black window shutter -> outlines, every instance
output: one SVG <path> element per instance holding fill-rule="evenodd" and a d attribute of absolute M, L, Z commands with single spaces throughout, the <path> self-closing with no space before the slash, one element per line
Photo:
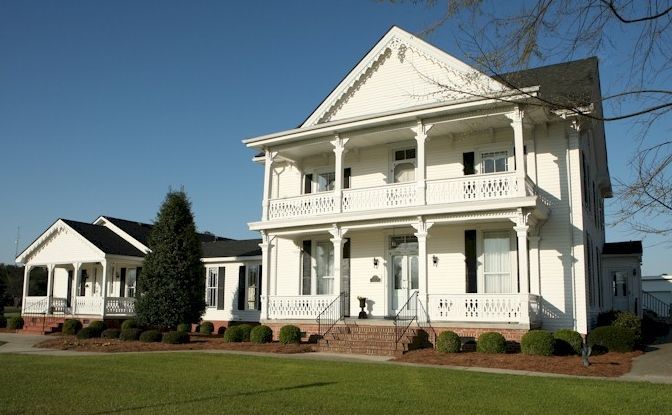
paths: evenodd
<path fill-rule="evenodd" d="M 304 194 L 308 194 L 312 193 L 312 187 L 313 175 L 311 174 L 305 174 L 304 177 Z"/>
<path fill-rule="evenodd" d="M 67 307 L 71 307 L 71 300 L 73 283 L 74 275 L 74 270 L 72 271 L 69 270 L 68 272 L 67 289 L 67 293 L 66 297 Z"/>
<path fill-rule="evenodd" d="M 304 240 L 303 243 L 302 266 L 302 295 L 311 295 L 311 277 L 312 276 L 311 269 L 311 260 L 312 256 L 311 251 L 312 244 L 310 240 Z"/>
<path fill-rule="evenodd" d="M 463 171 L 464 175 L 471 175 L 475 174 L 475 157 L 474 152 L 467 152 L 463 153 Z"/>
<path fill-rule="evenodd" d="M 246 266 L 242 264 L 239 268 L 238 294 L 238 310 L 245 310 L 245 293 L 246 285 L 245 281 L 246 273 Z"/>
<path fill-rule="evenodd" d="M 256 308 L 257 310 L 261 310 L 261 300 L 260 298 L 261 294 L 263 277 L 262 270 L 262 265 L 258 265 L 258 282 L 257 286 L 255 302 Z"/>
<path fill-rule="evenodd" d="M 350 238 L 345 238 L 345 241 L 343 245 L 343 249 L 342 258 L 345 259 L 350 259 L 351 257 L 351 249 Z"/>
<path fill-rule="evenodd" d="M 465 230 L 465 258 L 466 280 L 466 293 L 477 293 L 477 269 L 476 246 L 476 230 Z"/>
<path fill-rule="evenodd" d="M 88 277 L 86 270 L 80 270 L 81 279 L 80 280 L 80 288 L 79 286 L 80 292 L 79 296 L 85 296 L 86 290 L 86 281 Z"/>
<path fill-rule="evenodd" d="M 126 268 L 121 268 L 120 273 L 120 290 L 119 297 L 124 297 L 125 292 L 126 278 Z"/>
<path fill-rule="evenodd" d="M 343 188 L 345 189 L 349 189 L 351 186 L 351 168 L 345 168 L 343 172 Z"/>
<path fill-rule="evenodd" d="M 225 290 L 224 292 L 225 282 L 225 273 L 226 267 L 219 267 L 218 270 L 217 293 L 217 310 L 224 310 L 224 296 Z"/>

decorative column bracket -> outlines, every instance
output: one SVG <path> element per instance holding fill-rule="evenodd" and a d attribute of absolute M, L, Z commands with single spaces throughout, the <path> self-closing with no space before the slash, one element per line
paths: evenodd
<path fill-rule="evenodd" d="M 429 140 L 428 134 L 434 124 L 423 124 L 423 120 L 418 120 L 416 126 L 410 129 L 415 133 L 417 166 L 416 171 L 416 204 L 421 205 L 426 205 L 426 156 L 425 145 Z"/>

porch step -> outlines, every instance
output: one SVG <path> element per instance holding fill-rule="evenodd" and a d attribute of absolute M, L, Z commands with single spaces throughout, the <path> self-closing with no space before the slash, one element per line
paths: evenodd
<path fill-rule="evenodd" d="M 65 318 L 59 317 L 38 317 L 24 316 L 24 326 L 20 333 L 25 334 L 50 334 L 61 331 Z"/>
<path fill-rule="evenodd" d="M 409 328 L 397 343 L 396 327 L 386 326 L 369 326 L 351 325 L 346 323 L 342 325 L 337 325 L 318 342 L 318 350 L 326 352 L 345 353 L 371 355 L 394 356 L 399 356 L 408 351 L 419 347 L 418 337 L 420 330 L 416 328 Z"/>

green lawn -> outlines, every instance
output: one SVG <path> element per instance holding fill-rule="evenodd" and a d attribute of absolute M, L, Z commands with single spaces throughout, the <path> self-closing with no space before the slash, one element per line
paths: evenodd
<path fill-rule="evenodd" d="M 0 414 L 43 414 L 214 413 L 357 414 L 361 413 L 414 414 L 446 413 L 451 414 L 480 413 L 490 414 L 551 413 L 622 414 L 626 413 L 657 414 L 669 413 L 672 403 L 672 386 L 637 383 L 485 374 L 452 370 L 363 363 L 343 363 L 201 353 L 155 353 L 147 354 L 71 357 L 0 355 Z"/>
<path fill-rule="evenodd" d="M 8 319 L 11 317 L 20 316 L 21 311 L 21 307 L 13 307 L 5 306 L 3 312 L 5 317 Z"/>

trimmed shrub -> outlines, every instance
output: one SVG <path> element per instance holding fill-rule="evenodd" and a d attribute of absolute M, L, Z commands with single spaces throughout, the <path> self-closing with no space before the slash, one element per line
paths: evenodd
<path fill-rule="evenodd" d="M 635 335 L 635 341 L 640 344 L 641 340 L 642 328 L 642 323 L 639 317 L 633 313 L 624 311 L 621 311 L 616 314 L 616 317 L 612 325 L 616 327 L 619 327 L 631 330 Z"/>
<path fill-rule="evenodd" d="M 1 312 L 0 314 L 0 328 L 5 328 L 7 324 L 7 320 Z"/>
<path fill-rule="evenodd" d="M 599 313 L 597 317 L 596 327 L 608 326 L 612 325 L 616 318 L 618 311 L 612 310 L 611 311 L 607 311 Z"/>
<path fill-rule="evenodd" d="M 119 338 L 121 330 L 120 329 L 110 328 L 112 329 L 107 329 L 102 332 L 101 335 L 102 338 L 115 339 Z"/>
<path fill-rule="evenodd" d="M 242 326 L 230 326 L 224 333 L 223 338 L 225 342 L 242 342 L 244 337 Z"/>
<path fill-rule="evenodd" d="M 8 329 L 22 329 L 24 325 L 24 321 L 22 317 L 18 316 L 14 316 L 16 317 L 11 317 L 7 320 L 7 324 L 6 325 Z"/>
<path fill-rule="evenodd" d="M 137 320 L 132 318 L 133 319 L 128 319 L 124 321 L 121 325 L 121 330 L 129 329 L 142 328 Z"/>
<path fill-rule="evenodd" d="M 149 330 L 141 333 L 140 337 L 139 335 L 139 340 L 142 342 L 161 342 L 162 340 L 162 333 L 157 330 Z"/>
<path fill-rule="evenodd" d="M 555 340 L 554 349 L 554 353 L 557 355 L 564 355 L 581 354 L 583 345 L 583 340 L 581 335 L 577 332 L 570 329 L 562 329 L 555 332 L 553 336 Z"/>
<path fill-rule="evenodd" d="M 281 328 L 279 334 L 279 342 L 282 344 L 292 344 L 292 343 L 296 344 L 300 343 L 301 339 L 301 331 L 299 327 L 292 325 L 286 325 Z"/>
<path fill-rule="evenodd" d="M 97 330 L 99 335 L 95 337 L 99 337 L 102 332 L 106 329 L 107 329 L 107 324 L 102 321 L 97 320 L 89 323 L 90 324 L 86 327 L 93 330 Z"/>
<path fill-rule="evenodd" d="M 459 336 L 455 332 L 451 331 L 445 331 L 440 333 L 436 341 L 436 348 L 439 352 L 450 353 L 457 353 L 461 351 L 461 340 Z"/>
<path fill-rule="evenodd" d="M 594 351 L 601 351 L 598 349 L 602 348 L 612 352 L 629 352 L 634 349 L 636 342 L 636 337 L 634 332 L 630 329 L 613 326 L 604 326 L 602 327 L 597 327 L 590 332 L 588 338 L 588 343 Z"/>
<path fill-rule="evenodd" d="M 242 342 L 249 342 L 250 340 L 251 331 L 253 327 L 252 325 L 248 324 L 243 324 L 239 326 L 241 328 L 242 334 Z"/>
<path fill-rule="evenodd" d="M 199 333 L 209 335 L 213 333 L 214 331 L 214 324 L 211 322 L 207 321 L 200 323 L 199 329 Z"/>
<path fill-rule="evenodd" d="M 190 339 L 189 334 L 185 332 L 175 331 L 171 331 L 163 334 L 161 341 L 168 344 L 180 344 L 189 343 Z"/>
<path fill-rule="evenodd" d="M 253 327 L 250 333 L 250 341 L 254 343 L 268 343 L 272 342 L 273 338 L 273 332 L 271 328 L 267 326 L 263 325 L 260 325 Z"/>
<path fill-rule="evenodd" d="M 486 353 L 505 353 L 506 349 L 506 341 L 503 335 L 497 332 L 484 332 L 478 337 L 477 346 L 477 352 Z"/>
<path fill-rule="evenodd" d="M 182 324 L 178 324 L 177 327 L 176 331 L 179 331 L 189 333 L 191 332 L 191 324 L 187 323 L 180 323 Z"/>
<path fill-rule="evenodd" d="M 77 337 L 79 339 L 83 339 L 98 338 L 101 336 L 102 332 L 96 327 L 84 327 L 78 332 Z"/>
<path fill-rule="evenodd" d="M 79 320 L 75 319 L 68 319 L 64 321 L 62 328 L 62 333 L 68 335 L 76 335 L 82 328 L 82 324 Z"/>
<path fill-rule="evenodd" d="M 528 355 L 551 356 L 554 350 L 554 339 L 553 334 L 545 330 L 531 330 L 521 337 L 521 352 Z"/>
<path fill-rule="evenodd" d="M 139 340 L 139 338 L 142 332 L 142 329 L 138 328 L 128 328 L 126 329 L 122 329 L 119 336 L 119 339 L 125 341 L 134 341 Z"/>

